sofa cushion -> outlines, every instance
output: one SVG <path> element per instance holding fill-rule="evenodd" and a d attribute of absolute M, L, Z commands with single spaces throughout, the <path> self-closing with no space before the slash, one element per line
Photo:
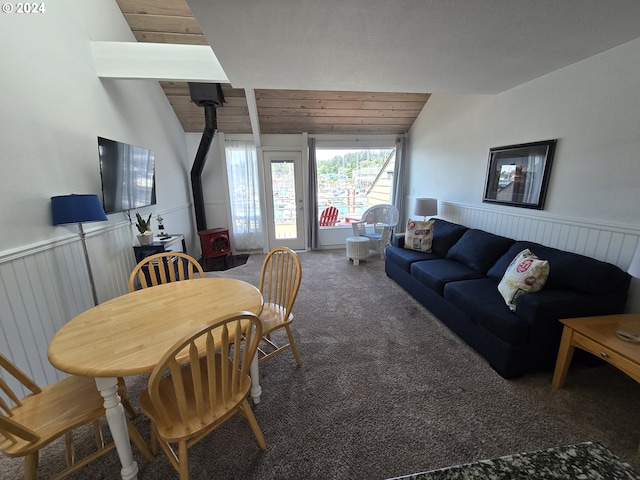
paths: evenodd
<path fill-rule="evenodd" d="M 622 289 L 627 290 L 631 276 L 615 265 L 581 255 L 550 248 L 546 248 L 536 253 L 540 257 L 549 261 L 550 273 L 546 284 L 550 288 L 567 288 L 590 294 L 598 294 L 614 292 Z"/>
<path fill-rule="evenodd" d="M 437 293 L 442 296 L 444 291 L 444 287 L 448 282 L 469 279 L 479 278 L 483 276 L 473 269 L 463 264 L 453 260 L 443 259 L 429 260 L 431 261 L 416 262 L 411 265 L 411 274 L 419 281 Z"/>
<path fill-rule="evenodd" d="M 543 288 L 549 273 L 549 266 L 548 261 L 539 259 L 529 249 L 525 249 L 515 257 L 507 268 L 503 277 L 498 285 L 498 290 L 503 297 L 507 305 L 512 311 L 516 311 L 516 299 L 522 294 L 536 292 Z"/>
<path fill-rule="evenodd" d="M 497 289 L 494 280 L 487 278 L 449 282 L 444 289 L 444 298 L 459 309 L 463 311 L 477 324 L 481 326 L 506 342 L 512 344 L 522 344 L 528 341 L 530 333 L 530 328 L 526 321 L 522 319 L 509 309 Z"/>
<path fill-rule="evenodd" d="M 520 252 L 528 248 L 530 251 L 537 252 L 539 245 L 531 242 L 519 241 L 515 241 L 503 256 L 501 256 L 487 272 L 487 276 L 492 279 L 497 283 L 499 283 L 505 274 L 507 268 L 518 254 Z"/>
<path fill-rule="evenodd" d="M 433 231 L 432 251 L 444 257 L 452 246 L 457 242 L 468 229 L 467 227 L 436 218 L 430 219 L 434 222 Z"/>
<path fill-rule="evenodd" d="M 394 263 L 409 274 L 411 265 L 415 262 L 442 258 L 443 257 L 435 253 L 417 252 L 419 251 L 409 250 L 401 247 L 391 246 L 386 247 L 386 262 Z"/>
<path fill-rule="evenodd" d="M 485 274 L 504 254 L 514 242 L 514 240 L 476 229 L 468 229 L 462 236 L 451 248 L 446 255 L 446 258 L 458 261 L 470 267 L 480 273 Z"/>
<path fill-rule="evenodd" d="M 433 229 L 434 221 L 420 221 L 409 219 L 407 223 L 405 238 L 404 248 L 412 250 L 430 253 L 432 251 Z"/>
<path fill-rule="evenodd" d="M 561 250 L 531 242 L 518 241 L 504 254 L 486 274 L 499 283 L 509 263 L 518 252 L 526 248 L 532 251 L 540 258 L 549 262 L 549 275 L 544 289 L 567 289 L 590 294 L 603 294 L 628 290 L 631 277 L 617 266 L 582 255 Z"/>

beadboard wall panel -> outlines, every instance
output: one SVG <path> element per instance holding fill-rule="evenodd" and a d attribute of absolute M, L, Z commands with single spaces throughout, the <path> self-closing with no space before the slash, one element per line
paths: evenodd
<path fill-rule="evenodd" d="M 614 264 L 626 271 L 629 265 L 634 252 L 640 241 L 640 229 L 630 226 L 591 222 L 550 216 L 536 210 L 518 209 L 484 209 L 480 207 L 444 202 L 440 202 L 438 217 L 473 228 L 481 229 L 499 235 L 520 240 L 528 240 L 548 246 L 584 255 Z"/>
<path fill-rule="evenodd" d="M 57 370 L 48 362 L 47 353 L 48 345 L 54 334 L 72 318 L 93 306 L 93 302 L 83 250 L 79 235 L 73 235 L 49 245 L 31 246 L 22 251 L 0 256 L 0 350 L 38 383 L 45 386 L 66 376 Z M 128 222 L 111 228 L 88 233 L 86 239 L 100 303 L 128 292 L 127 281 L 135 262 L 132 250 L 132 233 Z"/>
<path fill-rule="evenodd" d="M 98 297 L 99 304 L 128 292 L 127 280 L 135 265 L 135 257 L 131 246 L 137 242 L 132 230 L 126 224 L 123 228 L 111 229 L 103 233 L 98 233 L 94 235 L 87 235 L 87 245 Z"/>
<path fill-rule="evenodd" d="M 45 242 L 9 251 L 0 252 L 0 351 L 42 386 L 63 378 L 65 374 L 56 370 L 49 362 L 47 356 L 48 344 L 55 333 L 71 319 L 93 306 L 89 277 L 80 236 L 69 225 L 69 235 L 51 242 Z M 135 265 L 135 258 L 132 247 L 136 242 L 134 229 L 127 219 L 104 227 L 97 224 L 89 224 L 85 226 L 87 248 L 100 304 L 128 292 L 128 278 Z M 194 248 L 194 239 L 187 233 L 193 230 L 190 204 L 160 212 L 170 233 L 185 233 L 189 253 L 198 258 L 201 253 Z"/>

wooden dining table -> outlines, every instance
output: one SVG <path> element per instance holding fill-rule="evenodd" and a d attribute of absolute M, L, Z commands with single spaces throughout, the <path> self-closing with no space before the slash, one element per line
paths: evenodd
<path fill-rule="evenodd" d="M 124 410 L 117 394 L 117 378 L 151 372 L 161 358 L 173 344 L 200 326 L 209 323 L 215 318 L 240 311 L 246 311 L 259 315 L 262 309 L 263 301 L 261 293 L 255 286 L 239 280 L 226 278 L 199 278 L 183 281 L 173 282 L 135 291 L 105 302 L 82 313 L 71 320 L 55 334 L 48 347 L 48 358 L 55 368 L 70 374 L 95 377 L 97 387 L 104 399 L 107 420 L 122 466 L 121 475 L 124 480 L 137 479 L 138 466 L 133 459 Z M 261 388 L 259 383 L 258 358 L 256 354 L 251 366 L 251 395 L 255 404 L 260 401 Z"/>

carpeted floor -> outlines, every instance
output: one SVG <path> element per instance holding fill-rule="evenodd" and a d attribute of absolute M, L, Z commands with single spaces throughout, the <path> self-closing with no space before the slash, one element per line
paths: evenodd
<path fill-rule="evenodd" d="M 253 409 L 268 444 L 265 453 L 259 449 L 244 418 L 237 416 L 190 450 L 190 479 L 382 479 L 517 453 L 588 441 L 598 442 L 640 471 L 640 460 L 636 452 L 640 439 L 640 385 L 610 366 L 571 369 L 566 388 L 557 391 L 551 387 L 551 371 L 511 380 L 502 379 L 476 354 L 384 274 L 384 262 L 375 256 L 355 267 L 345 257 L 343 250 L 302 253 L 303 280 L 296 304 L 294 327 L 303 365 L 298 369 L 288 352 L 261 365 L 262 402 Z M 119 465 L 116 453 L 111 453 L 70 478 L 83 479 L 118 479 Z M 134 449 L 134 455 L 140 468 L 139 480 L 178 478 L 162 453 L 150 464 Z M 257 284 L 263 256 L 251 255 L 246 264 L 223 272 L 210 272 L 207 276 L 228 276 Z M 0 458 L 0 478 L 17 479 L 22 471 L 21 461 Z M 133 404 L 145 386 L 146 376 L 126 378 Z M 61 457 L 52 458 L 55 448 L 50 449 L 41 457 L 41 478 L 45 478 Z M 148 420 L 141 415 L 134 422 L 148 439 Z M 90 440 L 89 432 L 82 432 L 81 443 Z"/>

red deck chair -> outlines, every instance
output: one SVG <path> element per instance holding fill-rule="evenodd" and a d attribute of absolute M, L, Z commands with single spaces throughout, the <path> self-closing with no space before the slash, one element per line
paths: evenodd
<path fill-rule="evenodd" d="M 324 209 L 321 214 L 319 221 L 319 226 L 335 226 L 338 222 L 338 215 L 339 213 L 337 207 L 331 206 Z"/>

